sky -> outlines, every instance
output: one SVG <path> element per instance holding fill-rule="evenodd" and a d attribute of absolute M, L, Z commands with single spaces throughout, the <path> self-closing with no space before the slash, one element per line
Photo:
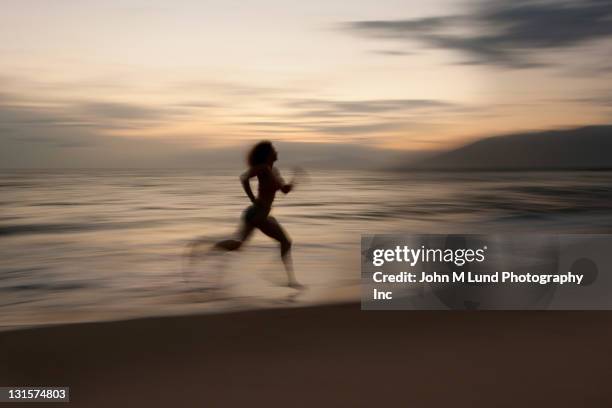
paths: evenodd
<path fill-rule="evenodd" d="M 0 167 L 79 166 L 179 160 L 187 154 L 248 144 L 261 139 L 289 142 L 324 143 L 342 149 L 349 147 L 392 149 L 396 151 L 432 151 L 449 149 L 479 138 L 523 131 L 612 123 L 612 0 L 567 0 L 545 1 L 499 0 L 478 1 L 322 0 L 262 0 L 258 1 L 154 0 L 3 0 L 0 28 Z"/>

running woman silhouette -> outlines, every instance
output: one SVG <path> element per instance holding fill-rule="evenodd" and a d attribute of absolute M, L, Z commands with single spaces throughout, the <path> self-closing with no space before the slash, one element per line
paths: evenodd
<path fill-rule="evenodd" d="M 252 147 L 247 157 L 248 169 L 240 177 L 244 191 L 252 203 L 243 213 L 242 220 L 237 239 L 224 240 L 215 244 L 213 248 L 217 250 L 230 251 L 239 250 L 256 228 L 268 236 L 280 242 L 280 254 L 286 270 L 288 281 L 288 286 L 295 289 L 302 289 L 303 285 L 296 281 L 290 252 L 292 243 L 287 234 L 276 219 L 270 214 L 276 193 L 279 190 L 285 194 L 291 192 L 294 186 L 294 182 L 286 183 L 273 163 L 278 160 L 278 153 L 270 141 L 261 141 Z M 256 197 L 253 193 L 250 184 L 251 178 L 258 178 L 258 193 Z"/>

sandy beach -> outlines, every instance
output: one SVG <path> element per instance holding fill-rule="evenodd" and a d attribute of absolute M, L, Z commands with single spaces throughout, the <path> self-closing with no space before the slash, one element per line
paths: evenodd
<path fill-rule="evenodd" d="M 420 407 L 486 407 L 549 406 L 554 407 L 611 406 L 612 393 L 608 383 L 612 375 L 612 358 L 607 351 L 612 338 L 612 313 L 598 312 L 364 312 L 357 303 L 303 308 L 280 309 L 211 315 L 153 318 L 116 322 L 79 324 L 4 332 L 0 334 L 0 385 L 71 386 L 71 406 L 86 407 L 136 406 L 157 407 L 181 406 L 234 407 L 254 406 L 341 407 L 398 405 Z"/>

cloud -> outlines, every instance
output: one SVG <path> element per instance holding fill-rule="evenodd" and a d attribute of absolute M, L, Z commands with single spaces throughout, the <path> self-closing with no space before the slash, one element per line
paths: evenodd
<path fill-rule="evenodd" d="M 0 99 L 0 123 L 2 123 L 2 130 L 0 134 L 0 149 L 7 151 L 12 147 L 21 147 L 26 150 L 35 147 L 52 149 L 60 147 L 66 148 L 92 146 L 97 144 L 101 138 L 97 136 L 96 124 L 70 114 L 62 109 L 51 107 L 35 106 L 31 104 L 24 105 L 22 100 L 12 100 L 5 97 Z"/>
<path fill-rule="evenodd" d="M 540 58 L 547 52 L 580 46 L 599 40 L 610 39 L 612 35 L 612 0 L 606 0 L 494 0 L 478 3 L 471 13 L 405 20 L 388 20 L 356 21 L 343 24 L 344 29 L 359 35 L 372 38 L 415 41 L 432 48 L 458 51 L 470 58 L 463 63 L 476 64 L 488 64 L 518 68 L 531 67 L 544 65 Z"/>
<path fill-rule="evenodd" d="M 339 100 L 311 99 L 304 99 L 302 100 L 291 100 L 286 103 L 286 106 L 298 110 L 297 116 L 322 117 L 369 115 L 394 112 L 411 111 L 432 108 L 438 109 L 442 108 L 447 109 L 456 105 L 442 101 L 427 99 L 384 99 L 347 101 Z"/>
<path fill-rule="evenodd" d="M 256 120 L 239 121 L 233 124 L 243 126 L 246 132 L 263 137 L 267 134 L 274 135 L 290 135 L 301 138 L 311 138 L 318 140 L 358 143 L 372 143 L 374 139 L 379 142 L 397 137 L 399 133 L 409 130 L 422 129 L 427 126 L 428 119 L 434 117 L 438 120 L 446 115 L 453 115 L 471 108 L 461 104 L 432 99 L 380 99 L 346 100 L 312 98 L 308 99 L 285 99 L 282 105 L 287 110 L 283 113 L 270 116 L 262 115 Z"/>
<path fill-rule="evenodd" d="M 373 50 L 372 53 L 375 54 L 387 56 L 411 56 L 416 54 L 417 53 L 407 51 L 389 50 Z"/>
<path fill-rule="evenodd" d="M 576 102 L 589 105 L 596 107 L 612 108 L 612 95 L 601 95 L 597 96 L 571 99 L 570 98 L 569 102 Z"/>
<path fill-rule="evenodd" d="M 78 120 L 60 112 L 56 111 L 52 108 L 41 108 L 27 105 L 23 106 L 17 101 L 10 101 L 6 98 L 0 98 L 0 122 L 5 130 L 10 131 L 15 131 L 24 128 L 42 126 L 48 127 L 63 126 L 73 126 L 79 122 Z"/>
<path fill-rule="evenodd" d="M 193 107 L 180 106 L 157 107 L 135 104 L 108 102 L 86 101 L 70 101 L 49 103 L 45 101 L 31 101 L 5 94 L 0 96 L 0 123 L 14 127 L 22 127 L 43 126 L 47 128 L 55 127 L 92 128 L 103 130 L 133 129 L 147 127 L 191 112 Z"/>
<path fill-rule="evenodd" d="M 192 145 L 187 145 L 176 139 L 154 139 L 143 137 L 126 138 L 109 135 L 106 131 L 120 125 L 123 130 L 127 124 L 123 121 L 138 118 L 151 118 L 154 112 L 131 105 L 129 109 L 123 104 L 112 105 L 92 103 L 68 105 L 60 108 L 27 103 L 22 100 L 12 100 L 0 96 L 0 167 L 5 168 L 120 167 L 148 167 L 156 165 L 174 167 L 185 166 L 185 158 L 195 150 Z M 83 111 L 89 112 L 88 118 L 83 118 Z M 115 119 L 119 120 L 115 125 L 111 124 Z"/>
<path fill-rule="evenodd" d="M 317 132 L 334 135 L 361 135 L 378 134 L 390 131 L 401 129 L 404 125 L 400 123 L 388 122 L 384 122 L 380 123 L 372 123 L 356 125 L 351 125 L 345 124 L 341 125 L 337 124 L 318 124 L 306 125 L 306 128 L 314 132 Z"/>
<path fill-rule="evenodd" d="M 197 101 L 193 100 L 195 101 L 186 101 L 175 104 L 174 106 L 181 108 L 205 109 L 210 109 L 219 107 L 217 106 L 219 105 L 209 102 L 201 101 Z"/>
<path fill-rule="evenodd" d="M 176 159 L 193 148 L 175 139 L 164 141 L 148 139 L 144 137 L 125 138 L 112 136 L 109 131 L 132 129 L 144 129 L 155 126 L 162 121 L 190 111 L 172 106 L 159 108 L 145 105 L 100 101 L 55 101 L 33 100 L 13 94 L 4 93 L 0 95 L 0 167 L 51 167 L 106 166 L 111 165 L 126 166 L 155 161 L 176 164 L 181 160 Z"/>
<path fill-rule="evenodd" d="M 381 99 L 359 100 L 307 99 L 290 99 L 284 101 L 284 107 L 288 109 L 288 113 L 255 121 L 244 121 L 236 124 L 248 127 L 252 131 L 258 133 L 298 134 L 305 136 L 325 136 L 328 140 L 358 141 L 363 139 L 366 135 L 381 137 L 410 126 L 421 126 L 423 117 L 430 113 L 436 114 L 453 112 L 465 108 L 458 104 L 432 99 Z M 336 136 L 344 139 L 335 139 Z"/>
<path fill-rule="evenodd" d="M 314 134 L 319 135 L 324 134 L 328 136 L 335 135 L 356 136 L 370 134 L 378 134 L 400 129 L 405 126 L 405 123 L 396 121 L 368 122 L 360 124 L 356 124 L 346 121 L 336 120 L 338 121 L 313 121 L 309 122 L 303 121 L 267 121 L 241 122 L 241 124 L 248 126 L 264 133 L 297 134 L 311 135 Z"/>
<path fill-rule="evenodd" d="M 174 83 L 171 89 L 177 90 L 183 92 L 187 91 L 192 92 L 203 93 L 209 95 L 221 95 L 233 97 L 267 97 L 282 94 L 286 94 L 295 91 L 295 89 L 280 87 L 274 87 L 259 85 L 254 85 L 238 82 L 226 81 L 192 80 L 182 81 Z"/>
<path fill-rule="evenodd" d="M 244 162 L 243 156 L 247 146 L 214 149 L 182 143 L 175 138 L 154 139 L 143 137 L 125 138 L 107 135 L 101 129 L 91 126 L 74 126 L 73 120 L 67 112 L 65 117 L 61 117 L 58 111 L 47 107 L 19 106 L 23 101 L 8 101 L 3 97 L 0 107 L 0 168 L 205 168 L 221 168 L 242 166 Z M 295 144 L 284 142 L 282 148 L 283 162 L 305 163 L 335 167 L 360 167 L 372 165 L 380 166 L 390 154 L 346 143 L 337 146 L 329 144 Z M 304 133 L 329 132 L 326 142 L 335 141 L 344 142 L 349 134 L 352 141 L 361 140 L 365 143 L 373 141 L 367 135 L 395 125 L 379 124 L 347 126 L 335 125 L 325 122 L 296 123 Z M 148 118 L 151 112 L 137 109 L 127 109 L 122 105 L 112 106 L 93 104 L 77 106 L 90 108 L 92 115 L 106 115 L 110 117 Z M 277 122 L 263 123 L 274 126 Z"/>
<path fill-rule="evenodd" d="M 76 110 L 83 115 L 102 119 L 119 120 L 156 120 L 168 116 L 169 110 L 148 107 L 134 104 L 103 102 L 83 102 L 76 105 Z"/>
<path fill-rule="evenodd" d="M 93 127 L 101 129 L 135 129 L 157 124 L 191 114 L 205 107 L 209 108 L 213 105 L 203 100 L 188 99 L 178 102 L 174 101 L 163 104 L 154 104 L 127 102 L 93 96 L 99 94 L 96 87 L 102 87 L 107 90 L 112 86 L 104 81 L 77 81 L 73 82 L 51 81 L 43 81 L 26 77 L 12 76 L 4 76 L 0 74 L 0 88 L 9 89 L 13 92 L 0 91 L 0 107 L 5 109 L 13 107 L 12 114 L 1 119 L 23 124 L 25 120 L 30 124 L 37 123 L 48 126 L 66 126 Z M 117 82 L 115 92 L 116 95 L 133 94 L 134 90 Z M 59 91 L 65 89 L 78 89 L 81 96 L 57 97 Z"/>

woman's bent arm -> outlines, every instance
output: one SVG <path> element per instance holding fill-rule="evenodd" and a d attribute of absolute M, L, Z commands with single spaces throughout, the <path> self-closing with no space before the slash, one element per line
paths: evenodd
<path fill-rule="evenodd" d="M 249 169 L 249 170 L 242 174 L 240 177 L 243 189 L 252 203 L 256 203 L 256 198 L 253 193 L 249 182 L 250 178 L 254 177 L 255 175 L 252 170 L 253 169 Z"/>

